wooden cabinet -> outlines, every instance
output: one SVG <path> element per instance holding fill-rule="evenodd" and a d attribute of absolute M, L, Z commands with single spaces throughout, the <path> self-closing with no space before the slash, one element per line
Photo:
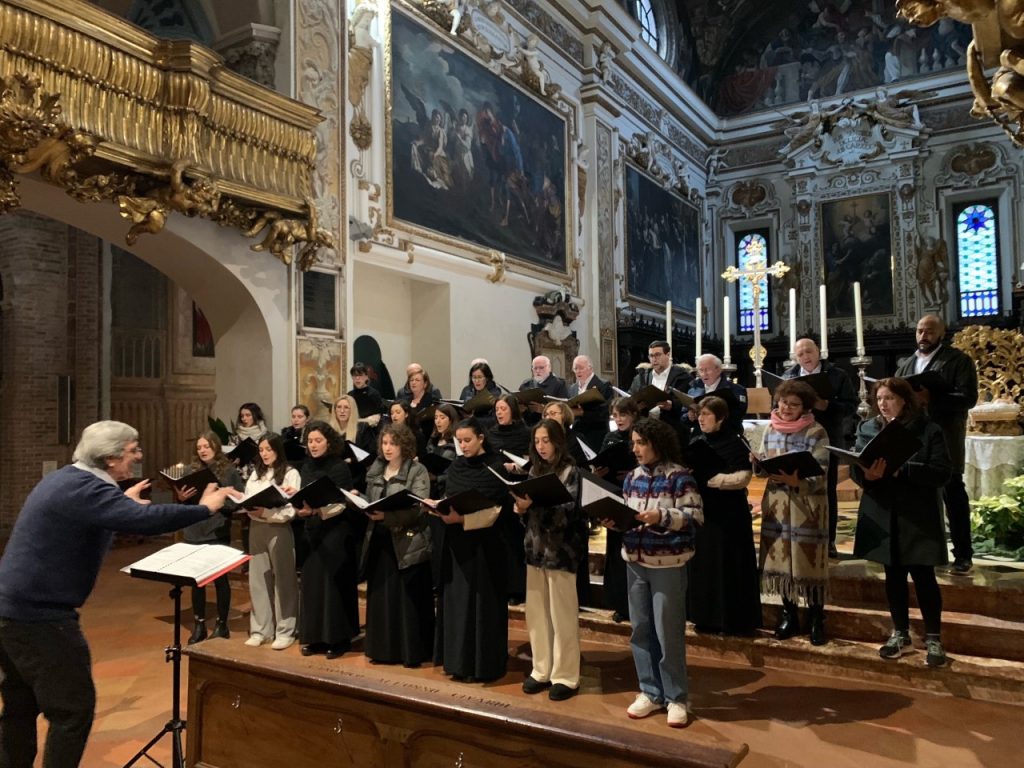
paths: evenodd
<path fill-rule="evenodd" d="M 532 707 L 530 700 L 439 680 L 427 670 L 419 677 L 382 667 L 328 663 L 291 654 L 263 654 L 233 642 L 210 642 L 189 651 L 187 764 L 204 768 L 316 768 L 348 766 L 365 768 L 594 768 L 733 766 L 746 754 L 746 745 L 706 744 L 701 740 L 649 734 L 625 724 L 557 713 Z"/>

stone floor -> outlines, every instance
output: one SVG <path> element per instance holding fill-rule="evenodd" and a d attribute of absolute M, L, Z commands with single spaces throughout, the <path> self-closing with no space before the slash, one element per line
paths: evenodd
<path fill-rule="evenodd" d="M 826 673 L 818 675 L 721 658 L 694 643 L 690 655 L 691 700 L 696 721 L 682 732 L 671 731 L 658 716 L 639 722 L 629 721 L 622 712 L 634 695 L 635 679 L 625 637 L 606 636 L 605 641 L 585 643 L 583 693 L 566 704 L 537 701 L 539 708 L 566 706 L 615 726 L 671 735 L 675 738 L 747 744 L 750 751 L 742 766 L 804 766 L 844 768 L 923 766 L 967 768 L 1012 765 L 1019 757 L 1022 708 L 843 678 Z M 83 765 L 92 768 L 123 765 L 167 721 L 171 701 L 170 665 L 164 663 L 163 648 L 171 638 L 171 602 L 163 585 L 129 578 L 117 569 L 157 548 L 159 544 L 117 548 L 109 556 L 94 593 L 81 615 L 93 652 L 98 695 L 96 722 Z M 527 667 L 528 644 L 521 628 L 514 623 L 509 645 L 514 658 L 508 675 L 490 687 L 496 695 L 522 697 L 518 686 Z M 446 680 L 435 668 L 412 670 L 371 667 L 356 653 L 336 661 L 378 674 Z M 245 637 L 247 599 L 244 590 L 237 589 L 232 639 L 212 641 L 241 644 Z M 169 740 L 165 738 L 151 754 L 163 764 L 169 761 Z M 900 660 L 901 664 L 921 664 L 922 654 Z M 265 646 L 251 651 L 255 654 L 275 653 Z M 295 646 L 283 653 L 299 654 Z"/>

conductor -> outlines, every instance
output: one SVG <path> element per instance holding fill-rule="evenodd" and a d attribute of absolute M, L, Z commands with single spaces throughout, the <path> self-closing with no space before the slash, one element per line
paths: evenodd
<path fill-rule="evenodd" d="M 114 533 L 158 534 L 182 528 L 218 512 L 232 489 L 208 485 L 198 505 L 152 504 L 140 499 L 151 483 L 145 479 L 123 492 L 116 483 L 131 478 L 143 454 L 135 428 L 117 421 L 101 421 L 86 427 L 72 457 L 75 462 L 45 476 L 29 494 L 20 512 L 0 564 L 0 689 L 4 710 L 0 725 L 0 765 L 21 768 L 32 767 L 37 750 L 36 721 L 40 713 L 49 721 L 43 763 L 49 768 L 72 768 L 79 765 L 93 721 L 95 702 L 89 647 L 80 627 L 77 610 L 90 595 Z"/>

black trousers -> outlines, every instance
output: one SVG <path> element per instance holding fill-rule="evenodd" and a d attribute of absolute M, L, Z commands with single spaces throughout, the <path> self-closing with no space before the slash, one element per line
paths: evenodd
<path fill-rule="evenodd" d="M 215 579 L 214 584 L 216 596 L 217 616 L 218 620 L 226 624 L 230 610 L 231 592 L 229 576 L 226 574 Z M 194 618 L 198 620 L 206 618 L 206 587 L 192 587 L 192 605 Z"/>
<path fill-rule="evenodd" d="M 41 713 L 49 722 L 43 761 L 44 768 L 75 768 L 79 765 L 92 725 L 95 707 L 95 690 L 91 674 L 91 659 L 88 646 L 77 619 L 33 623 L 0 618 L 0 694 L 3 700 L 3 712 L 0 716 L 0 768 L 32 768 L 37 751 L 36 720 Z"/>
<path fill-rule="evenodd" d="M 973 556 L 969 501 L 962 474 L 957 471 L 943 489 L 943 496 L 950 537 L 952 544 L 953 556 L 955 560 L 971 560 Z"/>
<path fill-rule="evenodd" d="M 913 579 L 918 603 L 924 622 L 926 634 L 940 635 L 942 604 L 941 593 L 935 575 L 934 566 L 915 566 L 885 565 L 885 585 L 890 613 L 895 629 L 902 631 L 909 631 L 909 599 L 908 574 Z"/>

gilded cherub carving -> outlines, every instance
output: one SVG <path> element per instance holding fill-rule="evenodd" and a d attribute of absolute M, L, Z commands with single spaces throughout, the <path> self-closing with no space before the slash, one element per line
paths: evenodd
<path fill-rule="evenodd" d="M 248 237 L 254 237 L 266 226 L 267 230 L 262 241 L 249 247 L 254 251 L 268 251 L 285 264 L 292 264 L 291 246 L 301 243 L 305 243 L 299 252 L 298 263 L 301 270 L 306 271 L 316 263 L 319 250 L 323 247 L 335 249 L 336 243 L 332 234 L 326 230 L 318 227 L 318 216 L 315 204 L 307 198 L 306 205 L 309 214 L 308 219 L 283 219 L 278 212 L 267 212 L 260 216 L 249 230 L 244 233 Z"/>
<path fill-rule="evenodd" d="M 198 215 L 211 219 L 220 205 L 220 192 L 215 182 L 200 177 L 190 184 L 184 180 L 184 170 L 189 164 L 189 160 L 179 159 L 171 166 L 169 184 L 155 189 L 143 196 L 120 195 L 117 200 L 121 216 L 132 220 L 133 224 L 126 236 L 127 245 L 133 245 L 142 233 L 156 234 L 162 231 L 171 212 L 178 212 L 191 217 Z"/>

